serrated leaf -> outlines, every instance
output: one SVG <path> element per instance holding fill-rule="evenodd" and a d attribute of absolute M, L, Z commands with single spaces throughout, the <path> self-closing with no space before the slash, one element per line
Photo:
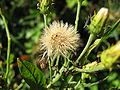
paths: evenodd
<path fill-rule="evenodd" d="M 23 78 L 24 78 L 26 82 L 30 87 L 31 89 L 38 90 L 42 89 L 43 90 L 43 88 L 44 88 L 46 84 L 46 80 L 43 73 L 40 71 L 40 69 L 33 64 L 27 61 L 22 61 L 18 60 L 17 63 L 18 61 L 18 66 L 21 74 Z"/>

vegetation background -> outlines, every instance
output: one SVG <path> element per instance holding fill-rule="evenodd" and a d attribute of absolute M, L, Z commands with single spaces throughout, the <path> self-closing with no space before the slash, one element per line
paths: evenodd
<path fill-rule="evenodd" d="M 37 0 L 0 0 L 0 8 L 1 8 L 6 19 L 8 23 L 8 27 L 10 32 L 11 40 L 11 45 L 10 62 L 12 66 L 13 64 L 13 68 L 10 69 L 10 86 L 13 90 L 18 86 L 22 83 L 24 83 L 22 87 L 21 86 L 19 90 L 25 90 L 29 89 L 29 87 L 24 81 L 21 77 L 16 63 L 17 62 L 17 58 L 19 58 L 22 60 L 29 60 L 27 61 L 35 60 L 33 54 L 35 53 L 37 45 L 39 41 L 39 38 L 44 27 L 44 21 L 43 16 L 39 11 L 37 8 Z M 110 13 L 109 17 L 109 21 L 107 21 L 107 24 L 111 26 L 113 24 L 120 18 L 120 5 L 119 0 L 86 0 L 86 2 L 82 5 L 81 9 L 80 18 L 78 29 L 81 34 L 83 44 L 82 48 L 85 45 L 88 39 L 89 34 L 85 28 L 82 27 L 84 27 L 87 20 L 89 24 L 90 17 L 94 14 L 94 11 L 98 11 L 101 7 L 106 7 L 108 8 Z M 77 0 L 54 0 L 53 6 L 54 6 L 53 10 L 47 19 L 47 24 L 51 23 L 54 20 L 63 20 L 63 22 L 67 22 L 74 25 L 74 23 L 76 16 Z M 116 90 L 120 89 L 120 70 L 116 69 L 118 70 L 112 70 L 112 72 L 107 71 L 107 72 L 102 71 L 100 72 L 96 72 L 96 76 L 93 77 L 91 81 L 100 80 L 104 77 L 109 76 L 109 78 L 101 83 L 85 89 L 96 90 Z M 0 89 L 2 89 L 4 82 L 1 78 L 4 72 L 6 67 L 5 66 L 7 54 L 7 38 L 5 30 L 4 24 L 1 18 L 0 19 Z M 101 51 L 109 47 L 114 44 L 118 41 L 120 40 L 120 25 L 106 41 L 102 42 L 102 44 L 94 50 L 92 52 L 89 58 L 98 59 L 98 63 L 100 58 L 96 58 L 95 55 L 96 55 Z"/>

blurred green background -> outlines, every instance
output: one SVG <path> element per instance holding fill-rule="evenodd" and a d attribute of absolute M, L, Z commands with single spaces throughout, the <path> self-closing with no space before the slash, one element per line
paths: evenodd
<path fill-rule="evenodd" d="M 44 27 L 44 21 L 43 16 L 37 8 L 37 5 L 38 1 L 36 0 L 0 0 L 0 7 L 8 23 L 8 27 L 10 32 L 12 43 L 11 48 L 11 52 L 10 56 L 11 64 L 15 67 L 11 68 L 11 75 L 10 73 L 11 78 L 10 85 L 12 89 L 12 90 L 23 82 L 24 83 L 19 73 L 16 63 L 18 57 L 22 59 L 23 60 L 34 60 L 33 54 L 35 53 L 37 45 L 39 41 L 39 38 Z M 83 43 L 83 48 L 88 39 L 89 34 L 86 29 L 87 28 L 82 28 L 86 25 L 85 24 L 87 20 L 89 24 L 90 17 L 94 14 L 94 11 L 98 11 L 101 7 L 105 7 L 109 8 L 109 12 L 110 12 L 109 18 L 107 22 L 108 28 L 117 21 L 120 17 L 120 5 L 119 0 L 85 0 L 85 1 L 82 5 L 78 30 L 80 32 Z M 51 23 L 54 20 L 63 20 L 63 22 L 67 22 L 74 25 L 75 18 L 76 16 L 77 0 L 54 0 L 53 6 L 54 8 L 48 16 L 47 19 L 47 24 Z M 104 81 L 97 85 L 95 85 L 89 88 L 85 88 L 85 89 L 96 90 L 116 90 L 120 89 L 120 70 L 116 69 L 118 70 L 114 70 L 111 72 L 96 72 L 96 73 L 91 80 L 87 80 L 87 82 L 91 82 L 102 79 L 104 77 L 109 76 L 107 80 Z M 5 70 L 5 64 L 7 48 L 7 39 L 5 30 L 3 22 L 1 18 L 0 19 L 0 86 L 2 86 L 3 88 L 4 83 L 1 78 Z M 102 44 L 91 53 L 90 58 L 96 59 L 96 54 L 105 49 L 111 45 L 115 44 L 120 38 L 120 25 L 106 41 L 102 42 Z M 25 83 L 24 86 L 19 89 L 22 90 L 26 90 L 30 88 Z"/>

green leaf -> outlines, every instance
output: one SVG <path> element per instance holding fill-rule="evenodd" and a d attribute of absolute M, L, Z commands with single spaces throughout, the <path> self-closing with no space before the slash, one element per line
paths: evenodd
<path fill-rule="evenodd" d="M 113 24 L 109 31 L 105 33 L 102 39 L 104 40 L 108 38 L 111 33 L 119 26 L 120 20 L 120 19 L 114 24 Z"/>
<path fill-rule="evenodd" d="M 46 84 L 46 80 L 43 73 L 38 69 L 40 68 L 38 68 L 33 64 L 27 61 L 22 61 L 18 60 L 17 63 L 18 61 L 18 66 L 21 74 L 24 79 L 25 79 L 26 83 L 30 86 L 31 90 L 33 89 L 36 90 L 42 90 L 40 89 L 44 90 L 42 89 L 44 88 Z"/>
<path fill-rule="evenodd" d="M 67 5 L 69 8 L 73 8 L 77 3 L 77 0 L 66 0 Z"/>
<path fill-rule="evenodd" d="M 14 54 L 10 54 L 10 62 L 11 64 L 14 60 Z"/>

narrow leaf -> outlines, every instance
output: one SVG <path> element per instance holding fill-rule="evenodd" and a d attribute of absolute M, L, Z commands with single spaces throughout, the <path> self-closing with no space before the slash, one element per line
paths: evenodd
<path fill-rule="evenodd" d="M 104 39 L 104 40 L 108 38 L 111 33 L 119 26 L 120 20 L 120 18 L 116 23 L 112 25 L 111 29 L 106 33 L 105 34 L 102 39 Z"/>

